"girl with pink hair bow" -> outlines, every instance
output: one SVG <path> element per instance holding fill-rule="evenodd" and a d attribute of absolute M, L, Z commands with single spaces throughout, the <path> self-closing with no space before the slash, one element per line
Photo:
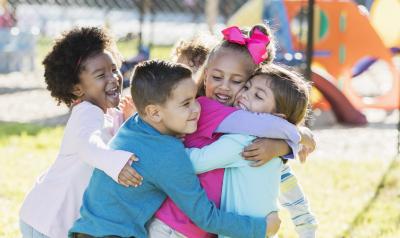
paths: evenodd
<path fill-rule="evenodd" d="M 193 134 L 186 136 L 184 141 L 186 148 L 202 148 L 216 141 L 220 142 L 222 133 L 236 133 L 250 135 L 264 138 L 256 140 L 245 148 L 241 145 L 243 150 L 242 155 L 245 159 L 246 166 L 266 166 L 278 176 L 278 182 L 270 185 L 271 192 L 279 190 L 279 185 L 281 169 L 276 163 L 271 166 L 268 162 L 276 157 L 283 156 L 287 159 L 293 158 L 298 152 L 298 146 L 301 137 L 313 141 L 306 129 L 299 129 L 282 118 L 269 114 L 257 114 L 238 108 L 232 107 L 236 96 L 257 68 L 262 64 L 269 64 L 274 60 L 275 50 L 270 29 L 263 25 L 257 25 L 248 31 L 242 30 L 237 27 L 230 27 L 222 31 L 224 38 L 211 51 L 206 61 L 201 69 L 198 81 L 199 89 L 199 96 L 198 100 L 202 108 L 201 114 L 198 124 L 198 130 Z M 157 212 L 153 221 L 149 225 L 149 238 L 176 237 L 214 237 L 215 235 L 206 232 L 199 228 L 176 207 L 172 200 L 168 199 Z M 193 149 L 188 151 L 195 169 L 199 174 L 199 179 L 209 198 L 223 209 L 226 204 L 220 199 L 223 194 L 224 169 L 231 165 L 220 163 L 210 171 L 209 165 L 205 172 L 196 162 L 206 161 L 207 157 L 213 157 L 208 152 L 192 153 Z M 267 218 L 268 223 L 267 227 L 278 229 L 280 221 L 276 213 L 277 196 L 275 192 L 266 202 L 271 209 L 264 214 Z M 221 158 L 212 158 L 219 162 Z M 225 150 L 228 148 L 220 147 Z"/>

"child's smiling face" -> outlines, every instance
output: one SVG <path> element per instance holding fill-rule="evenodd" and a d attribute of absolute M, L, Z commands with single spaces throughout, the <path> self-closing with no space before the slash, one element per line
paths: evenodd
<path fill-rule="evenodd" d="M 104 112 L 108 108 L 116 107 L 120 101 L 122 78 L 122 76 L 118 68 L 116 61 L 113 56 L 109 51 L 105 50 L 90 57 L 83 62 L 81 67 L 84 68 L 79 75 L 80 82 L 75 87 L 81 94 L 80 99 L 88 101 L 100 107 Z"/>
<path fill-rule="evenodd" d="M 235 100 L 234 105 L 237 107 L 247 111 L 263 113 L 272 113 L 276 112 L 276 106 L 275 99 L 273 91 L 270 86 L 270 80 L 266 76 L 258 75 L 251 78 L 245 85 L 238 94 Z"/>
<path fill-rule="evenodd" d="M 244 55 L 229 49 L 219 49 L 209 60 L 205 70 L 205 93 L 207 97 L 214 99 L 225 105 L 230 106 L 232 105 L 238 92 L 240 91 L 252 73 L 255 66 L 250 57 Z"/>
<path fill-rule="evenodd" d="M 162 127 L 161 129 L 162 133 L 172 135 L 172 136 L 190 134 L 197 130 L 197 124 L 200 114 L 201 109 L 199 104 L 196 99 L 197 86 L 192 78 L 187 78 L 178 83 L 172 91 L 170 96 L 164 104 L 160 106 L 160 113 L 162 120 Z"/>

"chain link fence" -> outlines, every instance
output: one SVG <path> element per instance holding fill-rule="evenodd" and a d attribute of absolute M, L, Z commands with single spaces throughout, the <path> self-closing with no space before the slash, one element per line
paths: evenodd
<path fill-rule="evenodd" d="M 206 31 L 213 27 L 207 24 L 207 19 L 206 10 L 208 3 L 217 6 L 214 13 L 217 17 L 214 21 L 215 25 L 223 25 L 231 15 L 235 13 L 247 0 L 9 0 L 8 2 L 15 10 L 18 27 L 23 29 L 32 28 L 38 28 L 41 34 L 52 37 L 74 26 L 87 25 L 107 25 L 114 32 L 117 37 L 123 37 L 128 34 L 141 35 L 145 43 L 167 45 L 173 44 L 176 40 L 182 37 L 189 37 L 195 34 L 199 31 Z"/>

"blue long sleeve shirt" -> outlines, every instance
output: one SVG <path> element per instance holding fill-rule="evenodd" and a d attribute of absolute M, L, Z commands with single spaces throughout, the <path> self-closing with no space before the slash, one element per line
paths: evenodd
<path fill-rule="evenodd" d="M 76 221 L 70 231 L 70 235 L 74 233 L 83 233 L 98 237 L 109 235 L 114 235 L 122 237 L 131 237 L 142 238 L 147 237 L 146 224 L 168 196 L 201 228 L 210 232 L 240 238 L 265 237 L 266 225 L 264 218 L 254 218 L 223 212 L 217 209 L 213 203 L 209 201 L 203 189 L 202 189 L 181 141 L 171 136 L 163 135 L 144 121 L 136 114 L 125 123 L 110 143 L 111 148 L 133 152 L 140 160 L 132 164 L 133 168 L 142 175 L 144 179 L 141 186 L 127 188 L 118 184 L 100 170 L 95 169 L 88 187 L 85 192 L 81 209 L 81 218 Z"/>

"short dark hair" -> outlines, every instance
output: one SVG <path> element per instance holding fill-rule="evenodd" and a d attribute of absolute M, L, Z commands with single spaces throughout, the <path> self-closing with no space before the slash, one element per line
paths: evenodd
<path fill-rule="evenodd" d="M 276 106 L 276 113 L 280 113 L 285 115 L 287 120 L 292 123 L 297 125 L 302 123 L 304 119 L 306 119 L 308 111 L 310 96 L 309 94 L 311 85 L 299 74 L 280 65 L 274 64 L 269 64 L 267 65 L 263 65 L 259 68 L 256 71 L 251 78 L 258 76 L 264 76 L 267 80 L 274 94 L 274 98 Z"/>
<path fill-rule="evenodd" d="M 139 63 L 135 68 L 131 80 L 131 96 L 140 115 L 145 115 L 144 110 L 146 106 L 151 104 L 162 105 L 167 101 L 176 85 L 184 79 L 187 78 L 191 78 L 192 74 L 190 69 L 186 66 L 182 64 L 175 63 L 159 60 L 149 60 Z"/>
<path fill-rule="evenodd" d="M 119 54 L 114 41 L 110 35 L 103 29 L 96 27 L 84 27 L 80 28 L 75 28 L 63 34 L 61 38 L 57 40 L 51 51 L 50 51 L 42 62 L 45 70 L 44 75 L 45 81 L 47 85 L 47 89 L 51 92 L 51 96 L 55 98 L 60 103 L 64 103 L 69 107 L 77 98 L 73 93 L 73 86 L 79 83 L 79 75 L 83 67 L 84 63 L 87 59 L 104 50 L 109 50 L 112 54 L 114 58 L 119 59 Z"/>

